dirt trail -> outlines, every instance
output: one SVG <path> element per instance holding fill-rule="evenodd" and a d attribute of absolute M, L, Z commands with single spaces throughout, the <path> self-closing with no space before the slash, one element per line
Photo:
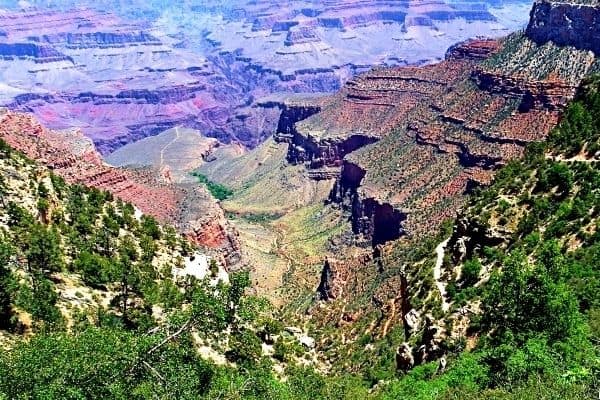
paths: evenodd
<path fill-rule="evenodd" d="M 447 239 L 438 245 L 435 250 L 437 257 L 436 262 L 433 273 L 434 273 L 434 278 L 437 287 L 440 293 L 442 300 L 442 308 L 444 312 L 448 312 L 450 305 L 447 300 L 446 291 L 446 284 L 441 281 L 441 269 L 444 261 L 445 249 L 450 239 Z"/>
<path fill-rule="evenodd" d="M 164 165 L 164 154 L 165 150 L 177 141 L 180 137 L 179 127 L 175 127 L 175 132 L 176 136 L 167 144 L 161 149 L 160 156 L 160 163 L 159 165 L 161 169 Z"/>
<path fill-rule="evenodd" d="M 387 335 L 390 326 L 396 315 L 396 299 L 392 299 L 391 301 L 390 299 L 390 315 L 386 322 L 385 323 L 383 329 L 382 337 L 388 336 Z"/>

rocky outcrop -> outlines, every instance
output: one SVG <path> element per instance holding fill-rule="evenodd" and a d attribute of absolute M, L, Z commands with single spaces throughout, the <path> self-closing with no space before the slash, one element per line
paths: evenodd
<path fill-rule="evenodd" d="M 317 291 L 320 300 L 332 300 L 337 298 L 341 293 L 341 289 L 339 286 L 339 278 L 335 276 L 337 272 L 334 266 L 332 266 L 333 262 L 326 258 L 321 274 L 320 284 L 317 289 Z"/>
<path fill-rule="evenodd" d="M 65 102 L 73 104 L 83 103 L 88 104 L 90 103 L 97 106 L 132 104 L 145 104 L 156 105 L 160 104 L 164 105 L 182 103 L 193 99 L 199 94 L 207 89 L 205 85 L 196 84 L 184 86 L 179 85 L 154 89 L 143 89 L 127 90 L 121 91 L 115 94 L 106 94 L 90 92 L 82 92 L 75 95 L 68 94 L 60 95 L 50 95 L 44 96 L 32 94 L 22 95 L 15 97 L 15 102 L 8 105 L 11 108 L 23 107 L 41 100 L 52 103 Z M 2 48 L 0 43 L 0 52 Z"/>
<path fill-rule="evenodd" d="M 347 287 L 355 278 L 354 274 L 357 268 L 368 264 L 373 261 L 372 252 L 370 249 L 362 250 L 355 252 L 354 251 L 350 257 L 334 258 L 330 256 L 325 259 L 321 273 L 319 284 L 317 288 L 317 294 L 318 300 L 325 301 L 332 301 L 338 299 L 343 299 L 348 294 L 344 293 L 351 288 Z M 354 318 L 348 314 L 344 319 L 349 320 Z"/>
<path fill-rule="evenodd" d="M 372 143 L 376 142 L 378 138 L 363 134 L 355 134 L 342 138 L 321 139 L 310 136 L 305 136 L 297 132 L 293 136 L 289 147 L 287 159 L 292 164 L 305 164 L 311 169 L 316 169 L 324 167 L 337 167 L 341 166 L 344 156 L 360 148 Z"/>
<path fill-rule="evenodd" d="M 357 165 L 344 161 L 340 176 L 336 182 L 330 196 L 330 201 L 339 205 L 350 214 L 353 232 L 357 236 L 357 244 L 365 240 L 373 247 L 401 237 L 404 233 L 403 222 L 408 218 L 405 214 L 391 205 L 376 198 L 368 196 L 360 191 L 361 184 L 366 172 Z"/>
<path fill-rule="evenodd" d="M 0 43 L 0 58 L 5 61 L 9 61 L 17 59 L 27 60 L 30 59 L 37 63 L 49 63 L 61 61 L 66 61 L 73 64 L 73 59 L 65 55 L 53 48 L 49 46 L 40 45 L 32 43 Z"/>
<path fill-rule="evenodd" d="M 425 315 L 425 324 L 422 337 L 415 349 L 415 363 L 420 364 L 434 360 L 435 360 L 442 356 L 445 349 L 443 348 L 444 340 L 447 335 L 444 327 L 440 326 L 431 315 Z"/>
<path fill-rule="evenodd" d="M 205 85 L 188 85 L 186 86 L 177 86 L 152 90 L 144 89 L 128 90 L 119 92 L 115 97 L 119 102 L 123 100 L 132 101 L 142 101 L 148 104 L 171 104 L 178 103 L 193 99 L 197 93 L 205 91 L 207 89 Z M 102 99 L 108 100 L 105 95 Z M 81 99 L 82 95 L 77 96 Z"/>
<path fill-rule="evenodd" d="M 533 81 L 525 77 L 520 77 L 517 75 L 504 75 L 480 69 L 476 69 L 473 73 L 473 80 L 476 82 L 480 89 L 492 93 L 496 93 L 511 97 L 520 100 L 519 111 L 526 112 L 534 108 L 543 109 L 555 110 L 563 108 L 569 100 L 573 98 L 577 89 L 577 85 L 568 83 L 560 79 L 552 79 Z"/>
<path fill-rule="evenodd" d="M 581 50 L 590 50 L 600 56 L 600 5 L 596 3 L 588 4 L 581 4 L 577 2 L 562 2 L 542 0 L 534 2 L 526 32 L 527 37 L 540 45 L 551 41 L 560 46 L 572 46 Z"/>
<path fill-rule="evenodd" d="M 134 44 L 153 45 L 158 46 L 162 44 L 159 39 L 145 32 L 97 32 L 75 33 L 67 32 L 69 33 L 49 34 L 38 37 L 34 36 L 29 39 L 34 41 L 51 44 L 64 44 L 67 48 L 72 49 L 103 48 L 119 48 Z"/>
<path fill-rule="evenodd" d="M 286 38 L 285 43 L 284 41 L 285 46 L 291 46 L 300 44 L 309 43 L 320 42 L 320 39 L 317 35 L 313 28 L 309 27 L 301 27 L 301 28 L 289 31 Z"/>
<path fill-rule="evenodd" d="M 259 106 L 267 108 L 278 108 L 281 112 L 276 131 L 274 135 L 276 141 L 290 143 L 297 132 L 295 124 L 321 111 L 321 107 L 320 104 L 313 104 L 310 102 L 292 102 L 284 100 L 282 101 L 269 101 L 258 103 Z"/>
<path fill-rule="evenodd" d="M 500 44 L 498 41 L 490 40 L 469 39 L 469 40 L 461 42 L 451 46 L 446 53 L 445 58 L 447 60 L 465 60 L 480 61 L 486 59 L 492 54 L 500 50 Z"/>
<path fill-rule="evenodd" d="M 440 358 L 444 354 L 443 342 L 447 335 L 444 328 L 436 324 L 431 314 L 425 317 L 425 325 L 423 329 L 423 334 L 419 342 L 413 347 L 407 342 L 402 343 L 396 351 L 396 368 L 400 371 L 406 372 L 416 366 Z M 445 364 L 445 359 L 443 363 Z"/>
<path fill-rule="evenodd" d="M 363 198 L 355 198 L 352 213 L 352 228 L 354 233 L 358 234 L 370 239 L 373 247 L 398 239 L 404 234 L 404 229 L 402 223 L 407 219 L 407 215 L 395 208 L 390 204 L 371 197 Z"/>
<path fill-rule="evenodd" d="M 397 348 L 395 357 L 396 361 L 396 367 L 398 370 L 406 372 L 413 368 L 415 364 L 415 361 L 410 344 L 405 342 Z"/>
<path fill-rule="evenodd" d="M 322 140 L 309 134 L 298 131 L 298 123 L 322 111 L 322 98 L 314 98 L 310 101 L 297 99 L 291 99 L 280 101 L 265 101 L 258 104 L 262 107 L 278 107 L 281 111 L 277 129 L 274 137 L 277 142 L 290 144 L 287 157 L 288 162 L 292 164 L 305 164 L 310 168 L 309 175 L 317 180 L 326 179 L 338 176 L 336 172 L 327 169 L 327 167 L 339 167 L 344 156 L 366 145 L 375 142 L 377 138 L 361 134 L 355 134 L 344 137 Z"/>
<path fill-rule="evenodd" d="M 468 218 L 464 216 L 459 216 L 456 220 L 456 225 L 454 226 L 452 235 L 448 243 L 447 247 L 450 251 L 454 262 L 459 263 L 471 258 L 475 251 L 483 249 L 486 246 L 497 246 L 505 242 L 510 237 L 510 233 L 500 231 L 484 224 L 475 218 Z"/>

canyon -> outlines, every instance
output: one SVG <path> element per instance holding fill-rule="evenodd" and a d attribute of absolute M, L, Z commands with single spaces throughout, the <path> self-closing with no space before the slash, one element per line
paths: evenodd
<path fill-rule="evenodd" d="M 474 188 L 490 183 L 497 168 L 522 155 L 527 144 L 544 139 L 586 75 L 599 68 L 594 51 L 569 18 L 596 18 L 594 5 L 578 5 L 573 8 L 546 2 L 534 3 L 528 28 L 497 40 L 525 23 L 526 17 L 510 19 L 507 10 L 529 10 L 527 3 L 461 4 L 432 2 L 306 2 L 281 4 L 267 1 L 236 5 L 204 2 L 200 5 L 143 4 L 133 1 L 107 11 L 102 2 L 82 8 L 66 2 L 16 9 L 15 4 L 0 4 L 13 9 L 2 14 L 0 99 L 9 110 L 3 113 L 1 138 L 72 182 L 104 189 L 184 233 L 193 242 L 213 252 L 232 269 L 250 267 L 259 292 L 267 295 L 285 285 L 285 275 L 295 268 L 306 272 L 301 293 L 320 287 L 324 297 L 338 297 L 359 266 L 375 262 L 396 239 L 414 240 L 436 231 L 446 219 L 453 218 Z M 235 197 L 217 203 L 190 172 L 194 170 L 233 189 Z"/>
<path fill-rule="evenodd" d="M 0 0 L 0 147 L 1 159 L 0 312 L 0 364 L 8 373 L 0 381 L 0 393 L 33 392 L 40 386 L 28 381 L 32 363 L 54 365 L 22 351 L 41 342 L 53 354 L 57 337 L 67 346 L 90 332 L 93 351 L 105 349 L 104 337 L 136 339 L 134 361 L 90 367 L 91 378 L 104 369 L 115 369 L 93 384 L 102 392 L 120 378 L 126 394 L 137 375 L 148 377 L 139 394 L 189 398 L 371 398 L 502 397 L 520 399 L 532 394 L 541 398 L 586 398 L 596 394 L 600 304 L 598 292 L 600 145 L 600 4 L 597 0 L 456 2 L 451 0 L 239 1 Z M 67 379 L 54 372 L 39 375 L 59 391 L 71 384 L 89 389 L 79 370 Z M 67 315 L 66 326 L 43 324 Z M 82 351 L 94 364 L 98 353 Z"/>
<path fill-rule="evenodd" d="M 216 152 L 217 160 L 202 165 L 199 170 L 210 178 L 232 186 L 238 195 L 222 204 L 227 211 L 241 217 L 272 216 L 262 224 L 285 236 L 289 230 L 287 218 L 276 219 L 282 215 L 296 215 L 318 203 L 325 209 L 295 224 L 318 224 L 318 217 L 349 221 L 341 232 L 335 229 L 318 260 L 304 255 L 302 249 L 292 251 L 297 264 L 309 263 L 309 287 L 318 288 L 322 298 L 340 298 L 339 293 L 351 293 L 343 301 L 362 292 L 366 283 L 358 281 L 365 268 L 381 269 L 397 242 L 414 244 L 438 231 L 444 222 L 454 218 L 474 189 L 490 184 L 497 170 L 512 160 L 522 157 L 528 144 L 544 140 L 560 119 L 564 107 L 575 95 L 581 82 L 600 68 L 597 55 L 589 49 L 555 44 L 552 33 L 545 37 L 530 33 L 535 26 L 546 26 L 549 33 L 570 27 L 568 21 L 540 11 L 556 3 L 534 3 L 528 28 L 501 39 L 472 39 L 450 46 L 443 62 L 422 66 L 400 66 L 374 69 L 351 79 L 334 95 L 269 97 L 257 106 L 281 111 L 274 139 L 243 155 L 232 156 L 225 151 Z M 591 16 L 598 14 L 597 7 L 576 5 L 587 9 Z M 314 242 L 306 226 L 305 246 Z"/>
<path fill-rule="evenodd" d="M 195 129 L 224 143 L 240 143 L 249 148 L 255 147 L 272 134 L 278 124 L 278 115 L 257 105 L 270 95 L 280 93 L 334 93 L 351 77 L 376 65 L 428 64 L 440 60 L 449 45 L 475 35 L 501 36 L 524 25 L 528 4 L 523 1 L 501 1 L 488 7 L 483 3 L 446 3 L 442 1 L 363 2 L 359 1 L 325 2 L 183 2 L 121 2 L 117 8 L 110 2 L 31 1 L 26 3 L 4 0 L 0 5 L 7 10 L 0 15 L 0 104 L 12 110 L 33 113 L 46 127 L 57 130 L 77 127 L 92 140 L 102 155 L 106 155 L 127 144 L 178 126 Z"/>
<path fill-rule="evenodd" d="M 469 191 L 478 186 L 489 183 L 495 170 L 513 158 L 522 156 L 526 144 L 544 139 L 559 120 L 560 111 L 574 95 L 581 80 L 597 66 L 595 53 L 572 48 L 559 61 L 548 59 L 555 47 L 550 36 L 543 44 L 534 43 L 527 33 L 517 33 L 503 40 L 473 40 L 451 47 L 444 62 L 424 67 L 402 67 L 374 70 L 351 80 L 338 94 L 322 102 L 321 110 L 298 122 L 287 139 L 290 143 L 288 162 L 303 164 L 309 169 L 342 167 L 329 200 L 338 204 L 351 213 L 354 233 L 361 235 L 376 245 L 407 235 L 420 235 L 435 230 L 443 220 L 452 217 Z M 527 62 L 520 62 L 520 73 L 507 72 L 503 59 L 520 56 L 526 51 Z M 528 74 L 541 74 L 537 66 L 543 63 L 547 70 L 542 77 Z M 532 24 L 542 24 L 534 18 L 539 14 L 534 7 Z M 564 70 L 571 63 L 578 65 L 580 69 Z"/>
<path fill-rule="evenodd" d="M 495 170 L 512 158 L 520 157 L 527 143 L 542 139 L 559 120 L 561 110 L 584 77 L 597 67 L 594 49 L 563 41 L 579 37 L 565 27 L 572 12 L 545 2 L 535 3 L 528 28 L 502 39 L 492 39 L 518 27 L 526 18 L 509 19 L 507 10 L 530 6 L 521 3 L 451 4 L 440 2 L 347 2 L 278 4 L 266 1 L 237 6 L 212 3 L 173 9 L 167 2 L 146 7 L 133 1 L 107 13 L 102 2 L 83 8 L 67 2 L 43 7 L 35 2 L 20 10 L 9 1 L 0 5 L 14 9 L 2 14 L 1 63 L 4 80 L 0 96 L 7 109 L 8 131 L 14 132 L 13 122 L 36 137 L 63 137 L 44 142 L 45 153 L 31 154 L 30 142 L 8 141 L 31 156 L 49 160 L 69 180 L 109 190 L 164 222 L 171 222 L 198 244 L 220 248 L 232 266 L 240 261 L 240 244 L 223 213 L 278 215 L 319 203 L 348 215 L 352 237 L 344 236 L 342 242 L 378 252 L 379 246 L 403 237 L 418 237 L 436 230 L 444 220 L 453 216 L 473 188 L 490 183 Z M 198 168 L 210 178 L 248 193 L 246 200 L 216 204 L 188 172 Z M 577 5 L 578 12 L 594 18 L 593 6 Z M 245 152 L 254 147 L 266 158 L 247 164 L 255 152 Z M 271 201 L 253 193 L 253 186 L 273 195 Z M 82 156 L 87 165 L 57 161 Z M 299 197 L 281 200 L 285 190 L 293 190 Z M 18 112 L 31 112 L 45 128 Z M 487 38 L 468 39 L 474 32 Z M 364 46 L 375 39 L 378 46 Z"/>

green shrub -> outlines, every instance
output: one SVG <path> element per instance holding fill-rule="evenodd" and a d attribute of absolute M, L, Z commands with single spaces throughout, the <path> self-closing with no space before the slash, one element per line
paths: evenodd
<path fill-rule="evenodd" d="M 482 269 L 482 264 L 478 258 L 472 258 L 474 259 L 467 260 L 464 264 L 462 268 L 462 273 L 461 275 L 463 283 L 468 286 L 475 284 L 479 279 L 480 274 Z"/>

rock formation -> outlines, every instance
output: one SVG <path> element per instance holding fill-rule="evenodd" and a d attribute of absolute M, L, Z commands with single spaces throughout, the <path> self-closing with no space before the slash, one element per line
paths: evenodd
<path fill-rule="evenodd" d="M 545 0 L 539 0 L 534 3 L 529 24 L 526 31 L 527 36 L 536 43 L 543 44 L 551 41 L 558 46 L 572 46 L 581 50 L 590 50 L 600 55 L 600 9 L 597 2 L 592 1 L 587 4 L 575 2 L 556 2 Z"/>
<path fill-rule="evenodd" d="M 518 33 L 502 41 L 476 40 L 461 43 L 448 50 L 445 62 L 429 66 L 377 69 L 351 80 L 338 95 L 322 101 L 322 111 L 296 124 L 289 152 L 291 163 L 305 163 L 307 168 L 333 167 L 341 166 L 341 173 L 329 198 L 350 213 L 354 233 L 366 239 L 374 246 L 400 237 L 405 234 L 418 235 L 436 228 L 442 220 L 452 217 L 464 200 L 464 194 L 477 185 L 489 183 L 495 169 L 510 159 L 520 155 L 527 143 L 544 138 L 557 121 L 562 107 L 574 96 L 577 85 L 593 65 L 595 58 L 588 52 L 571 48 L 562 49 L 564 56 L 551 62 L 547 60 L 553 49 L 551 44 L 539 46 L 525 36 Z M 511 71 L 511 63 L 516 60 L 522 68 L 520 72 Z M 545 70 L 541 71 L 536 65 L 543 62 Z M 568 69 L 571 61 L 579 69 Z"/>
<path fill-rule="evenodd" d="M 413 368 L 415 364 L 415 360 L 410 346 L 408 343 L 404 343 L 396 350 L 396 369 L 406 372 Z"/>

